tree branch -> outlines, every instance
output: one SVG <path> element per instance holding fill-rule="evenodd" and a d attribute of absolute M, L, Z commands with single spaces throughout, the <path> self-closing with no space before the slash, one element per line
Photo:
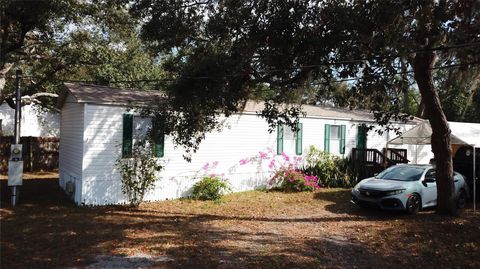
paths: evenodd
<path fill-rule="evenodd" d="M 479 72 L 472 81 L 471 84 L 470 89 L 470 93 L 468 97 L 464 108 L 461 114 L 461 118 L 464 119 L 467 111 L 473 100 L 478 87 L 480 83 L 480 72 Z"/>

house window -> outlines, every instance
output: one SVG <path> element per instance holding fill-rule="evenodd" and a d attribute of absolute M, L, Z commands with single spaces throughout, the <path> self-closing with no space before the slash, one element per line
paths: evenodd
<path fill-rule="evenodd" d="M 156 123 L 155 120 L 152 124 L 152 119 L 149 117 L 144 117 L 136 116 L 129 114 L 123 114 L 123 128 L 122 151 L 122 158 L 128 158 L 132 156 L 133 145 L 139 141 L 146 139 L 150 129 L 151 129 L 150 136 L 151 134 L 151 139 L 149 139 L 153 146 L 153 153 L 155 157 L 164 157 L 164 135 L 160 124 Z"/>
<path fill-rule="evenodd" d="M 344 125 L 335 125 L 325 124 L 324 145 L 324 151 L 328 153 L 343 154 L 345 153 L 345 146 L 346 126 Z"/>
<path fill-rule="evenodd" d="M 303 151 L 302 141 L 303 139 L 303 124 L 298 122 L 296 132 L 292 131 L 292 130 L 289 126 L 279 125 L 277 127 L 277 154 L 280 155 L 285 151 L 288 152 L 293 151 L 293 146 L 295 149 L 295 155 L 302 155 Z"/>
<path fill-rule="evenodd" d="M 152 119 L 149 117 L 133 116 L 133 129 L 132 131 L 133 145 L 147 138 L 147 135 L 152 125 Z"/>

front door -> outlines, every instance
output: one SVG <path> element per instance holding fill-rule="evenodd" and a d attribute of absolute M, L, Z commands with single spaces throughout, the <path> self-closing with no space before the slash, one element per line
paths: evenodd
<path fill-rule="evenodd" d="M 426 181 L 422 182 L 423 186 L 424 186 L 422 198 L 422 202 L 423 206 L 435 206 L 437 202 L 437 188 L 435 180 L 436 179 L 435 170 L 436 169 L 430 169 L 426 172 L 425 177 Z M 425 182 L 427 181 L 432 181 L 434 182 Z"/>
<path fill-rule="evenodd" d="M 366 149 L 367 147 L 367 135 L 368 129 L 366 126 L 362 125 L 360 126 L 358 126 L 357 141 L 357 148 L 362 149 Z"/>
<path fill-rule="evenodd" d="M 363 124 L 357 127 L 357 135 L 356 148 L 361 150 L 357 151 L 357 156 L 355 156 L 356 159 L 361 161 L 365 161 L 366 159 L 366 151 L 362 150 L 367 148 L 367 136 L 368 128 Z"/>

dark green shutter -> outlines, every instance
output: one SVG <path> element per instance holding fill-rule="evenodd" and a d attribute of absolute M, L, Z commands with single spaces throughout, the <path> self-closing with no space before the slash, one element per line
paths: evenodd
<path fill-rule="evenodd" d="M 154 145 L 154 156 L 157 157 L 164 157 L 164 137 L 165 137 L 162 124 L 155 120 L 153 120 L 152 125 L 152 133 Z"/>
<path fill-rule="evenodd" d="M 284 130 L 284 126 L 282 125 L 277 125 L 277 154 L 280 155 L 282 154 L 283 150 L 283 142 Z"/>
<path fill-rule="evenodd" d="M 127 158 L 131 157 L 132 153 L 132 148 L 133 128 L 133 115 L 129 114 L 124 114 L 123 117 L 123 128 L 122 149 L 122 156 L 123 158 Z"/>
<path fill-rule="evenodd" d="M 367 128 L 364 126 L 358 126 L 357 137 L 357 148 L 364 149 L 366 148 L 367 136 Z"/>
<path fill-rule="evenodd" d="M 324 141 L 324 151 L 328 153 L 330 152 L 330 126 L 329 124 L 325 124 L 325 128 Z"/>
<path fill-rule="evenodd" d="M 303 125 L 302 123 L 298 123 L 297 125 L 296 138 L 296 155 L 302 155 L 303 151 L 302 145 L 303 133 Z"/>
<path fill-rule="evenodd" d="M 345 152 L 346 131 L 346 127 L 345 125 L 341 125 L 340 128 L 340 151 L 339 149 L 340 154 L 344 154 Z"/>

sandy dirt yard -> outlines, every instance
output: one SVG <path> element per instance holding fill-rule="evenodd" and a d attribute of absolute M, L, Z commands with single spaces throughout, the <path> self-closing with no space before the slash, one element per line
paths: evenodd
<path fill-rule="evenodd" d="M 27 178 L 22 188 L 20 204 L 13 210 L 10 206 L 6 180 L 1 180 L 1 268 L 383 268 L 480 268 L 480 213 L 474 215 L 472 209 L 466 209 L 460 217 L 438 217 L 433 210 L 424 211 L 414 216 L 399 213 L 360 209 L 349 203 L 350 193 L 345 189 L 323 189 L 315 192 L 289 193 L 254 191 L 228 195 L 220 202 L 206 202 L 187 200 L 176 200 L 143 204 L 137 209 L 121 206 L 97 207 L 78 207 L 73 204 L 58 186 L 57 178 L 33 176 Z"/>

